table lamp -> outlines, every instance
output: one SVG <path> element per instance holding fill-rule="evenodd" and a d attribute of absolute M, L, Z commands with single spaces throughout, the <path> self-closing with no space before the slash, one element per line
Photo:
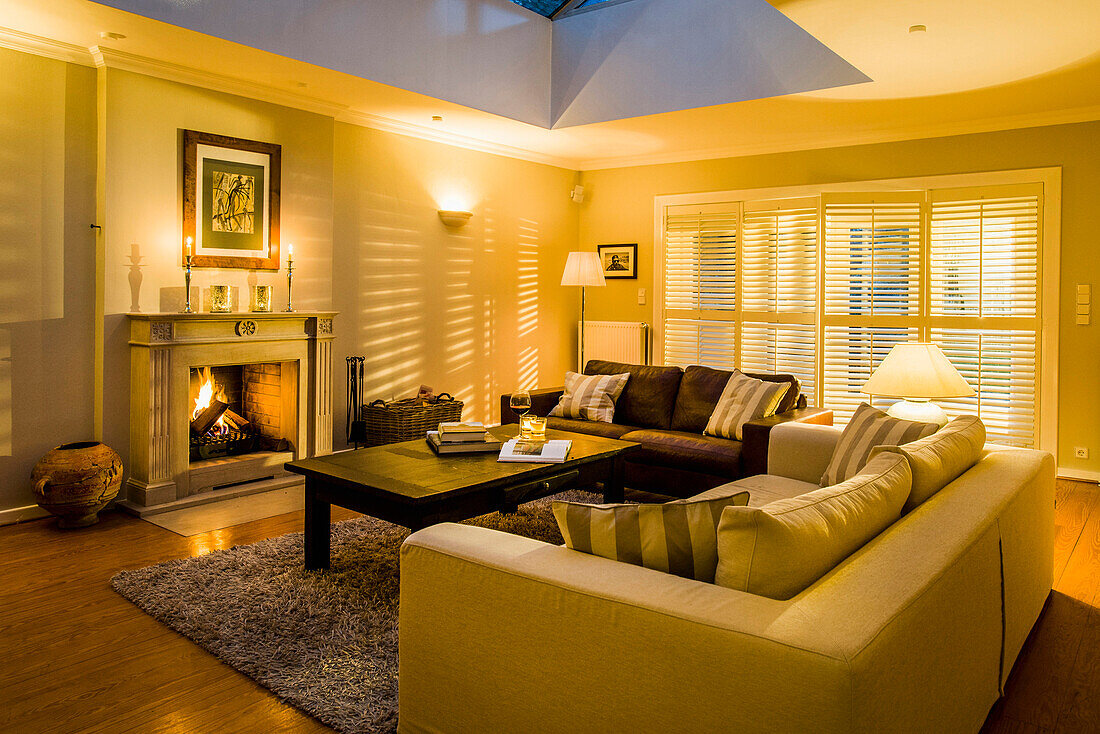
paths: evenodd
<path fill-rule="evenodd" d="M 606 284 L 599 256 L 596 252 L 569 252 L 561 280 L 561 286 L 581 286 L 580 358 L 580 366 L 578 372 L 583 373 L 584 367 L 585 286 L 605 286 Z"/>
<path fill-rule="evenodd" d="M 903 398 L 887 410 L 888 414 L 901 419 L 946 425 L 948 417 L 945 411 L 930 400 L 972 396 L 976 393 L 935 343 L 902 343 L 894 346 L 860 391 L 873 396 Z"/>

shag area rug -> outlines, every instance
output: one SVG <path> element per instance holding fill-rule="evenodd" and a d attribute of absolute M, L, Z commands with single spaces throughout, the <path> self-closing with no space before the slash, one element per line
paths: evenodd
<path fill-rule="evenodd" d="M 364 517 L 332 525 L 332 564 L 327 572 L 306 572 L 303 568 L 303 534 L 295 533 L 204 555 L 119 573 L 110 580 L 114 589 L 149 614 L 208 650 L 226 663 L 260 683 L 283 700 L 311 714 L 325 724 L 346 734 L 395 731 L 397 723 L 399 549 L 409 530 L 374 518 Z M 598 495 L 574 491 L 522 505 L 515 514 L 494 513 L 466 522 L 558 544 L 563 542 L 549 506 L 553 499 L 600 502 Z"/>

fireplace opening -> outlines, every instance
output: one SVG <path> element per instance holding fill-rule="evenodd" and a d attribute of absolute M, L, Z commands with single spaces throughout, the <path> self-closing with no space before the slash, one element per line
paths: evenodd
<path fill-rule="evenodd" d="M 190 392 L 191 406 L 189 440 L 189 457 L 191 462 L 238 456 L 264 451 L 287 451 L 293 448 L 288 438 L 293 427 L 284 417 L 284 405 L 293 404 L 293 396 L 284 394 L 287 389 L 283 374 L 283 365 L 279 363 L 254 363 L 241 365 L 193 367 L 190 372 Z"/>

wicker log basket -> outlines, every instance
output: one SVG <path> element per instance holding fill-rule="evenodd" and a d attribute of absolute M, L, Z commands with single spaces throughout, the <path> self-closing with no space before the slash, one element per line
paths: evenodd
<path fill-rule="evenodd" d="M 460 421 L 464 403 L 446 393 L 442 393 L 431 399 L 413 398 L 388 402 L 377 400 L 362 407 L 362 419 L 365 423 L 366 445 L 372 446 L 424 438 L 427 431 L 437 429 L 439 422 Z"/>

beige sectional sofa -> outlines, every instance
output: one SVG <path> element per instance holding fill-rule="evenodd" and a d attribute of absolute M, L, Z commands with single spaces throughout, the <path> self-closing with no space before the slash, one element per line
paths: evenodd
<path fill-rule="evenodd" d="M 987 447 L 979 462 L 804 591 L 787 601 L 774 600 L 477 527 L 441 524 L 414 533 L 402 548 L 400 627 L 400 730 L 404 732 L 712 732 L 976 732 L 981 727 L 1052 587 L 1055 465 L 1046 452 Z M 769 453 L 769 474 L 740 480 L 756 506 L 816 488 L 840 432 L 832 427 L 788 424 L 773 429 Z"/>

